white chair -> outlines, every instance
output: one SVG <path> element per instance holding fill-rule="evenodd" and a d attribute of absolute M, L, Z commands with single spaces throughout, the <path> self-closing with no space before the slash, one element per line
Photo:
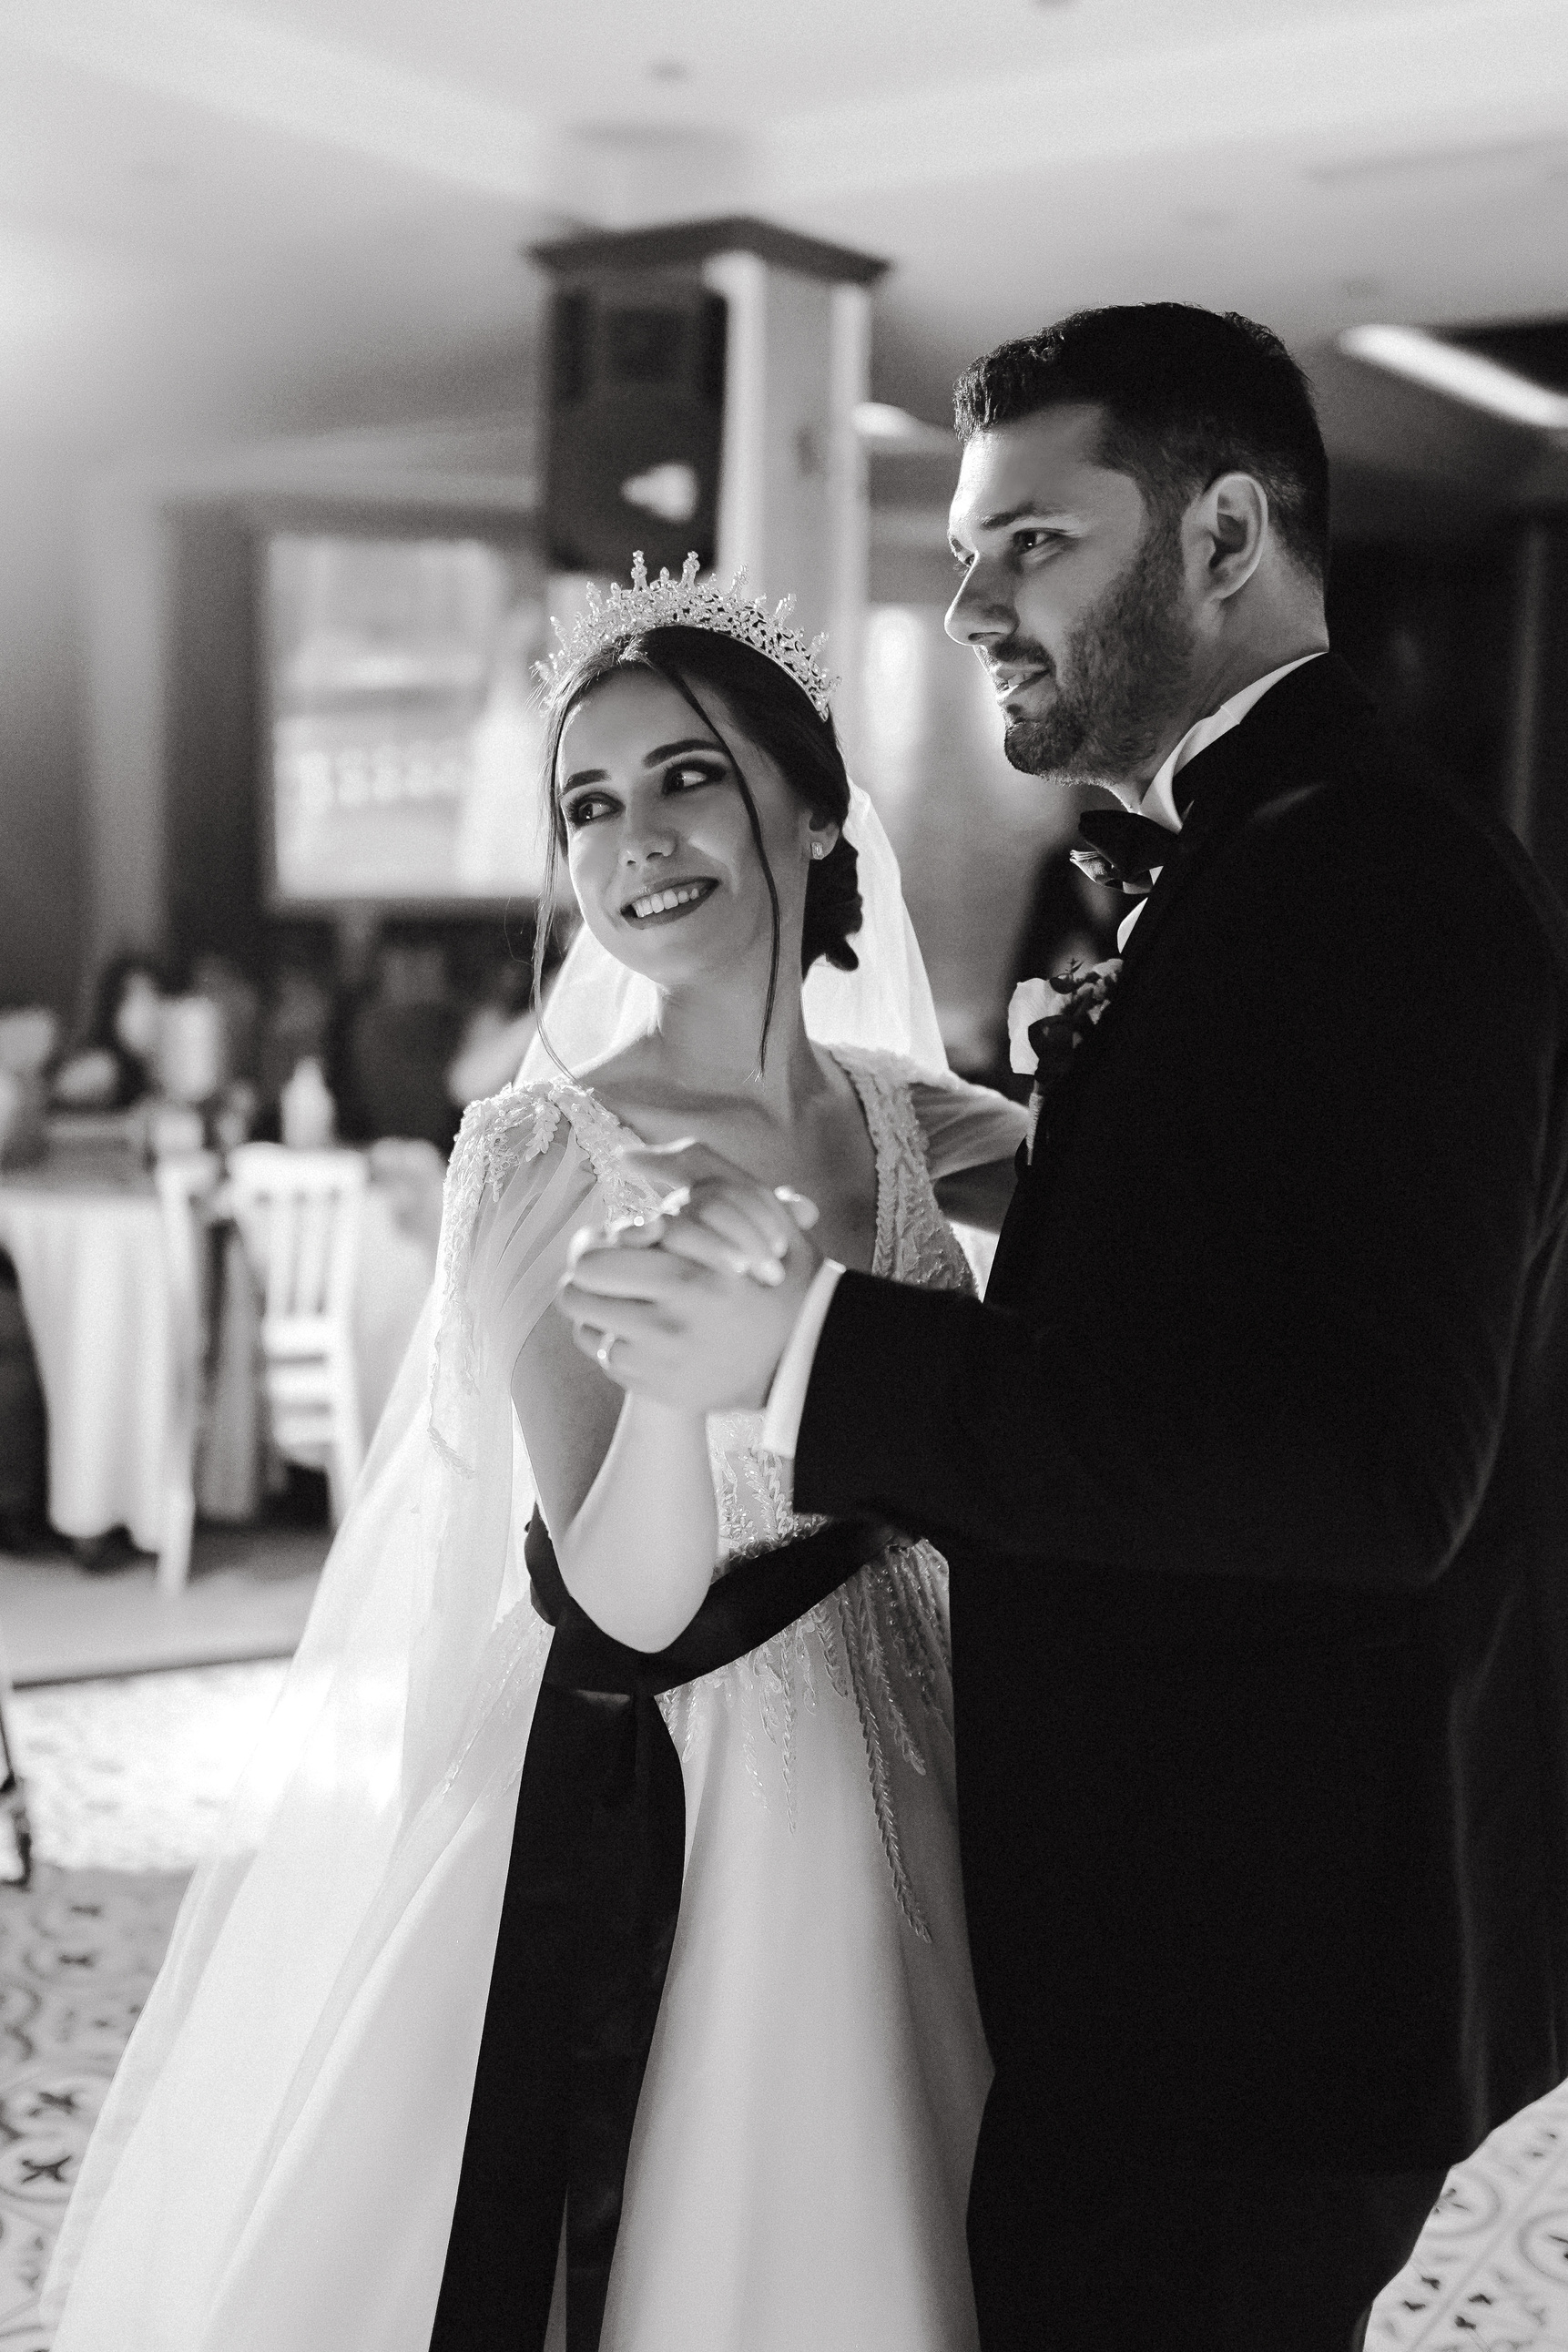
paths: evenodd
<path fill-rule="evenodd" d="M 187 1581 L 195 1512 L 195 1465 L 201 1430 L 207 1330 L 205 1211 L 217 1182 L 220 1166 L 215 1154 L 203 1151 L 163 1160 L 155 1170 L 171 1311 L 172 1392 L 166 1439 L 163 1508 L 157 1572 L 158 1590 L 170 1595 L 179 1592 Z"/>
<path fill-rule="evenodd" d="M 248 1144 L 231 1153 L 229 1166 L 234 1212 L 260 1293 L 262 1383 L 273 1443 L 282 1458 L 326 1470 L 333 1524 L 341 1519 L 363 1457 L 363 1436 L 353 1342 L 353 1311 L 367 1170 L 363 1155 L 346 1150 L 304 1151 L 272 1144 Z"/>

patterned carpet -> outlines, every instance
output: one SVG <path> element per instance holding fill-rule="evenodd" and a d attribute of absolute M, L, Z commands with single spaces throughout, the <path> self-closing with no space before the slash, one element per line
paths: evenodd
<path fill-rule="evenodd" d="M 49 2339 L 36 2319 L 37 2297 L 75 2173 L 103 2095 L 161 1961 L 185 1881 L 183 1874 L 129 1874 L 93 1870 L 64 1871 L 45 1865 L 28 1894 L 0 1888 L 0 2347 L 6 2352 L 47 2352 Z"/>
<path fill-rule="evenodd" d="M 6 1713 L 26 1789 L 39 1867 L 27 1893 L 0 1885 L 0 2352 L 47 2352 L 47 2336 L 36 2319 L 36 2298 L 80 2157 L 107 2086 L 163 1958 L 186 1880 L 279 1691 L 287 1665 L 274 1661 L 48 1686 L 15 1693 Z"/>
<path fill-rule="evenodd" d="M 12 1730 L 27 1783 L 41 1866 L 27 1894 L 0 1885 L 0 2352 L 49 2352 L 36 2315 L 37 2292 L 91 2123 L 163 1953 L 188 1871 L 278 1688 L 284 1669 L 269 1664 L 201 1670 L 18 1693 Z M 1368 2338 L 1369 2352 L 1568 2352 L 1568 2086 L 1505 2126 L 1452 2177 L 1411 2265 L 1380 2299 Z"/>
<path fill-rule="evenodd" d="M 1564 2352 L 1568 2345 L 1568 2088 L 1560 2090 L 1500 2128 L 1467 2163 L 1454 2169 L 1409 2266 L 1379 2299 L 1368 2335 L 1369 2352 Z"/>
<path fill-rule="evenodd" d="M 7 1708 L 38 1856 L 60 1868 L 188 1873 L 205 1850 L 211 1831 L 283 1685 L 286 1662 L 211 1666 L 16 1691 Z"/>

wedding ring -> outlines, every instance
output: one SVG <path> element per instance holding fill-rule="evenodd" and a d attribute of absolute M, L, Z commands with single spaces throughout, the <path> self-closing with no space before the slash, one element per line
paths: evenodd
<path fill-rule="evenodd" d="M 619 1335 L 607 1334 L 603 1337 L 595 1351 L 595 1359 L 603 1371 L 609 1375 L 611 1369 L 611 1355 Z"/>

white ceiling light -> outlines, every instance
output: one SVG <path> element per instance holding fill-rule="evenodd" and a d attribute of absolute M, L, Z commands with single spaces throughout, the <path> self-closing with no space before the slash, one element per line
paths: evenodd
<path fill-rule="evenodd" d="M 1520 425 L 1552 433 L 1568 433 L 1568 397 L 1479 353 L 1450 343 L 1414 327 L 1368 323 L 1345 330 L 1337 340 L 1346 353 Z"/>
<path fill-rule="evenodd" d="M 957 457 L 957 446 L 952 430 L 927 424 L 899 406 L 886 403 L 871 401 L 858 404 L 852 415 L 855 432 L 872 452 L 881 455 L 913 455 L 940 454 Z"/>

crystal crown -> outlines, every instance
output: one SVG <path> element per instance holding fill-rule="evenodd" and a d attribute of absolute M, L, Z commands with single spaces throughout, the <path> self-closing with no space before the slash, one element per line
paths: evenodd
<path fill-rule="evenodd" d="M 822 719 L 827 719 L 835 680 L 818 659 L 827 639 L 822 635 L 808 644 L 800 632 L 786 625 L 795 600 L 786 596 L 770 613 L 763 598 L 747 599 L 742 593 L 745 574 L 738 572 L 727 591 L 711 581 L 699 583 L 700 558 L 689 552 L 678 581 L 662 568 L 657 581 L 650 582 L 642 551 L 633 558 L 631 588 L 612 584 L 606 598 L 593 583 L 587 589 L 587 609 L 567 627 L 552 619 L 560 649 L 535 667 L 552 700 L 568 688 L 578 668 L 599 649 L 657 627 L 678 625 L 715 631 L 750 646 L 783 668 L 803 689 Z"/>

